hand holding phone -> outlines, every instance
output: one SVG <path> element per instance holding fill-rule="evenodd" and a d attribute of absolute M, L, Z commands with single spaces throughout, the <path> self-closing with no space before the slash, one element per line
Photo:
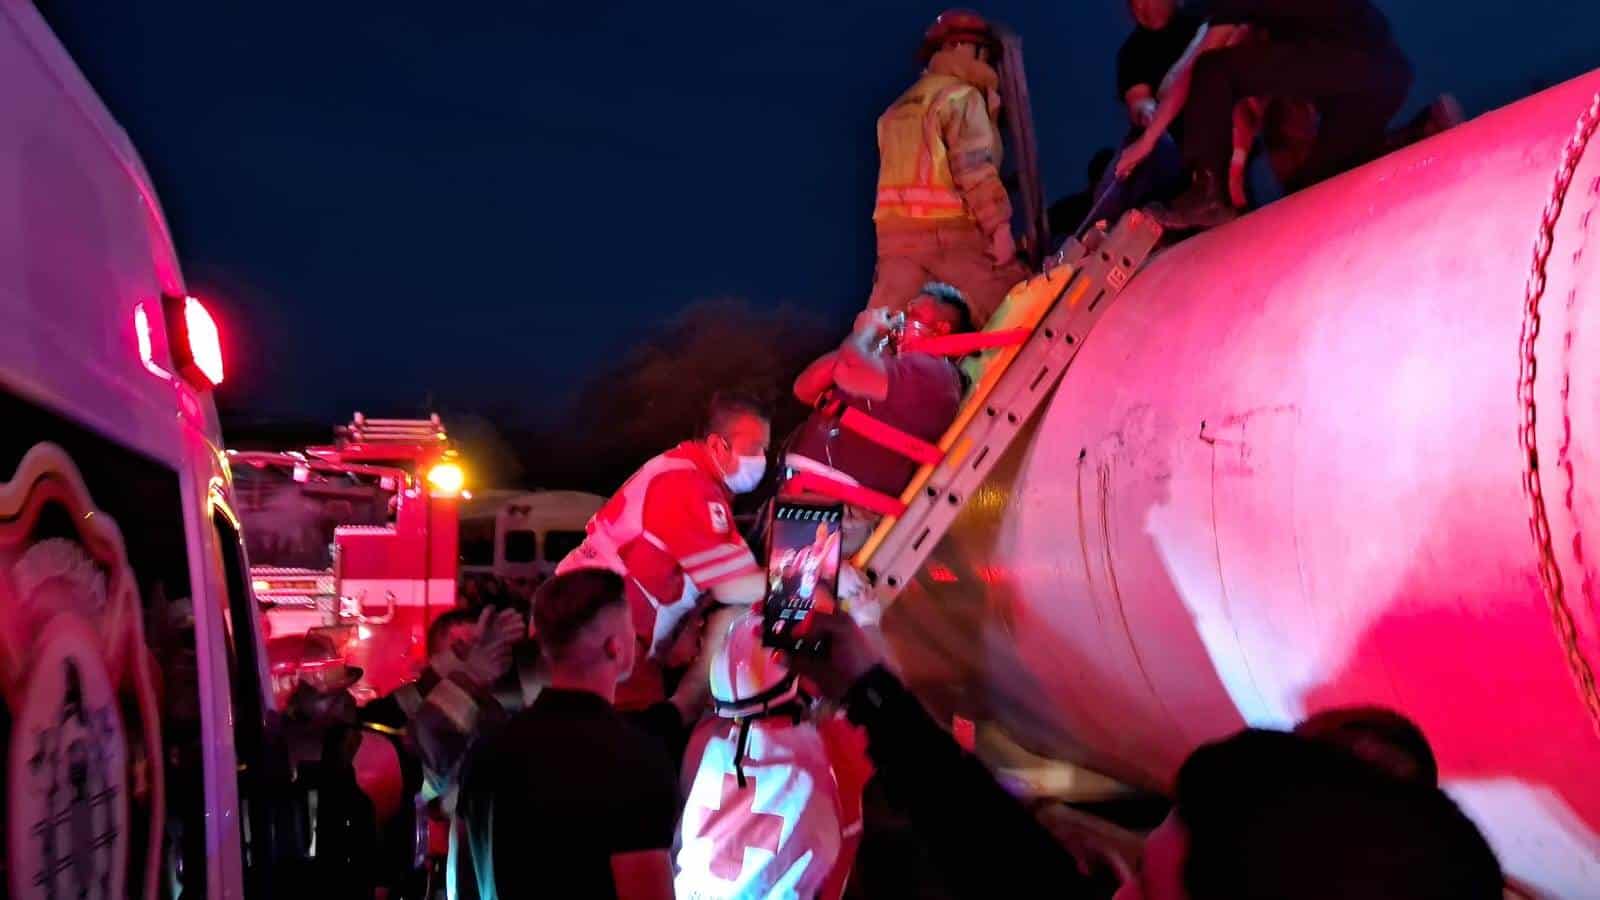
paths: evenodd
<path fill-rule="evenodd" d="M 801 654 L 825 652 L 825 643 L 808 636 L 808 618 L 820 594 L 829 598 L 835 594 L 841 557 L 843 506 L 838 504 L 825 505 L 786 500 L 774 502 L 767 549 L 769 592 L 764 602 L 762 628 L 763 644 Z"/>
<path fill-rule="evenodd" d="M 820 602 L 808 620 L 810 638 L 826 649 L 821 654 L 802 651 L 790 651 L 789 664 L 824 696 L 836 700 L 841 699 L 871 668 L 885 662 L 880 648 L 849 615 L 842 612 L 824 612 Z"/>

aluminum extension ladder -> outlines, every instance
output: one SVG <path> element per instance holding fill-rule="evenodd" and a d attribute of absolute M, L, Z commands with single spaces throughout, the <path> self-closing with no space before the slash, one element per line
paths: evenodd
<path fill-rule="evenodd" d="M 1109 233 L 1096 232 L 1085 245 L 1071 242 L 1057 261 L 1075 268 L 1039 322 L 986 397 L 972 398 L 982 409 L 962 411 L 960 430 L 940 442 L 948 448 L 940 462 L 922 470 L 902 498 L 907 508 L 899 518 L 884 522 L 854 560 L 887 606 L 913 578 L 954 523 L 966 501 L 984 481 L 1020 431 L 1051 394 L 1101 316 L 1151 254 L 1163 230 L 1147 215 L 1137 209 L 1126 214 Z"/>

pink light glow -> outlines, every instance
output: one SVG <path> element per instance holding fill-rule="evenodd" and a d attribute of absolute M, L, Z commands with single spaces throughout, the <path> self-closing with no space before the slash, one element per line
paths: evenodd
<path fill-rule="evenodd" d="M 170 380 L 172 374 L 154 361 L 153 341 L 149 316 L 144 303 L 135 306 L 134 315 L 134 322 L 139 355 L 142 363 L 148 371 L 160 378 Z"/>
<path fill-rule="evenodd" d="M 188 349 L 195 368 L 212 387 L 219 385 L 224 381 L 224 370 L 219 331 L 214 319 L 201 302 L 191 296 L 184 299 L 184 318 L 187 329 Z"/>

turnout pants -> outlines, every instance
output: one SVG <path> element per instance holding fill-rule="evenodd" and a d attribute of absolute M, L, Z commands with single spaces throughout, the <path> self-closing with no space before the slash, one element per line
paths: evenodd
<path fill-rule="evenodd" d="M 1315 142 L 1287 188 L 1293 190 L 1308 186 L 1372 159 L 1383 149 L 1386 125 L 1403 103 L 1413 78 L 1412 68 L 1397 48 L 1368 48 L 1316 42 L 1268 42 L 1243 44 L 1202 54 L 1195 63 L 1189 99 L 1184 112 L 1184 159 L 1191 171 L 1208 170 L 1224 184 L 1232 151 L 1233 109 L 1239 100 L 1254 97 L 1299 99 L 1313 101 L 1321 119 Z"/>
<path fill-rule="evenodd" d="M 982 327 L 1013 286 L 1029 277 L 1028 269 L 1018 259 L 999 266 L 988 256 L 988 242 L 974 225 L 962 224 L 923 230 L 878 231 L 878 256 L 869 308 L 902 309 L 919 294 L 924 284 L 933 281 L 949 283 L 961 291 L 967 299 L 977 326 Z"/>

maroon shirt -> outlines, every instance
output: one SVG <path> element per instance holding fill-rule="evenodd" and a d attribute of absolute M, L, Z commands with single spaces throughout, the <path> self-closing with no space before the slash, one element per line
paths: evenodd
<path fill-rule="evenodd" d="M 834 388 L 835 395 L 845 403 L 882 422 L 931 443 L 937 442 L 958 414 L 963 400 L 963 385 L 957 368 L 943 357 L 913 352 L 883 358 L 888 377 L 888 392 L 885 400 L 876 402 Z M 892 496 L 899 496 L 919 468 L 919 464 L 837 425 L 837 417 L 816 412 L 802 424 L 788 451 L 830 466 L 854 478 L 865 487 Z"/>

